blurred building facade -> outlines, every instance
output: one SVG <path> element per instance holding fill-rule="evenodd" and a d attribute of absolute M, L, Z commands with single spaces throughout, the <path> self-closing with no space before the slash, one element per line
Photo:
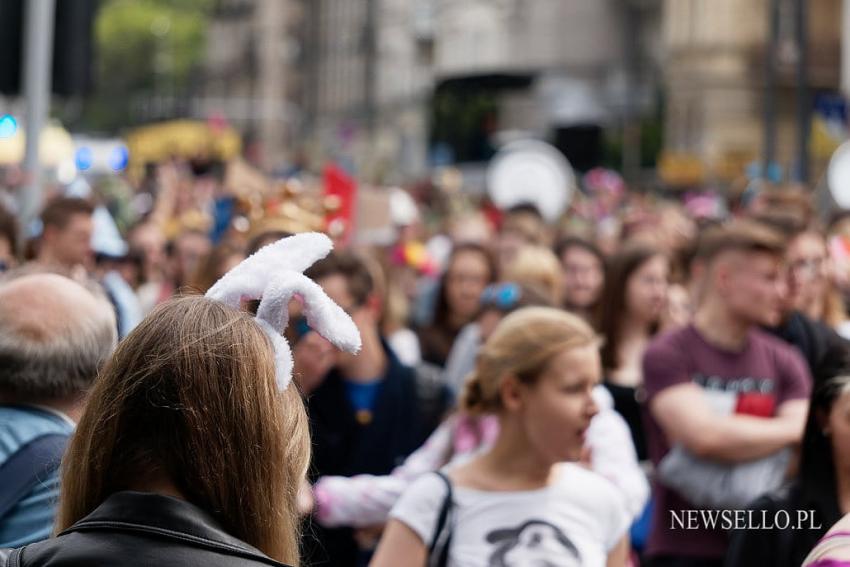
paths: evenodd
<path fill-rule="evenodd" d="M 209 35 L 205 95 L 210 109 L 217 100 L 222 114 L 262 143 L 264 164 L 270 167 L 299 160 L 316 166 L 331 159 L 370 181 L 399 182 L 426 175 L 435 165 L 485 162 L 501 143 L 520 135 L 532 135 L 555 143 L 579 170 L 597 165 L 614 145 L 625 173 L 641 168 L 641 119 L 663 107 L 663 142 L 667 152 L 689 156 L 711 170 L 740 172 L 745 164 L 762 159 L 765 135 L 765 60 L 771 46 L 769 8 L 774 1 L 780 9 L 777 37 L 774 99 L 775 161 L 791 169 L 799 130 L 796 120 L 797 87 L 794 0 L 409 0 L 221 0 Z M 807 61 L 805 81 L 811 99 L 839 89 L 842 0 L 820 0 L 807 3 Z"/>
<path fill-rule="evenodd" d="M 433 165 L 485 161 L 501 142 L 521 132 L 552 140 L 579 166 L 599 160 L 603 131 L 611 126 L 626 131 L 627 122 L 656 103 L 660 82 L 660 0 L 359 0 L 222 0 L 211 30 L 208 49 L 207 96 L 251 101 L 251 106 L 242 113 L 224 111 L 237 125 L 258 133 L 268 156 L 292 158 L 292 148 L 300 147 L 313 165 L 332 158 L 370 180 L 399 181 L 425 175 Z M 269 102 L 275 91 L 283 94 L 278 102 Z"/>
<path fill-rule="evenodd" d="M 364 0 L 360 2 L 341 0 L 313 0 L 306 4 L 309 34 L 305 72 L 308 76 L 303 137 L 313 162 L 334 159 L 366 178 L 383 178 L 391 171 L 403 172 L 407 176 L 425 173 L 426 115 L 432 79 L 429 59 L 420 52 L 421 43 L 416 31 L 423 3 L 409 0 Z"/>
<path fill-rule="evenodd" d="M 311 155 L 343 160 L 364 177 L 393 181 L 423 175 L 435 164 L 485 161 L 502 141 L 520 133 L 546 138 L 560 145 L 571 159 L 590 162 L 598 158 L 602 129 L 619 124 L 652 105 L 658 86 L 660 2 L 612 0 L 589 2 L 582 0 L 472 0 L 461 2 L 446 0 L 314 0 L 305 4 L 309 31 L 307 43 L 304 139 L 310 141 Z M 581 153 L 590 146 L 596 147 L 588 156 Z"/>
<path fill-rule="evenodd" d="M 204 86 L 203 107 L 198 113 L 204 116 L 219 116 L 226 119 L 246 134 L 255 161 L 270 169 L 292 160 L 292 152 L 295 147 L 302 117 L 303 83 L 304 3 L 300 0 L 219 0 L 208 31 Z"/>
<path fill-rule="evenodd" d="M 799 136 L 797 118 L 797 89 L 799 81 L 803 81 L 810 103 L 823 94 L 837 91 L 840 81 L 842 0 L 820 0 L 806 3 L 807 13 L 806 76 L 802 78 L 797 74 L 796 64 L 801 54 L 796 37 L 796 0 L 665 0 L 663 14 L 663 58 L 666 97 L 665 144 L 669 151 L 693 157 L 707 166 L 709 176 L 739 171 L 743 164 L 764 159 L 767 121 L 775 123 L 774 161 L 782 165 L 787 172 L 795 167 L 795 146 Z M 771 11 L 774 1 L 778 11 L 775 51 L 776 61 L 773 94 L 773 119 L 768 112 L 766 61 L 771 49 Z M 812 171 L 822 170 L 826 157 L 814 149 Z"/>

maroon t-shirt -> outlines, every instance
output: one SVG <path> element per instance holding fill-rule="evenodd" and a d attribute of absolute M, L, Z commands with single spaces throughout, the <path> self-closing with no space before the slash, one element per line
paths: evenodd
<path fill-rule="evenodd" d="M 692 325 L 660 336 L 649 345 L 643 361 L 643 372 L 647 398 L 645 409 L 647 442 L 650 459 L 656 467 L 670 448 L 665 435 L 648 410 L 648 404 L 656 394 L 669 387 L 690 381 L 704 387 L 710 406 L 721 415 L 734 413 L 768 417 L 776 415 L 777 408 L 786 401 L 808 397 L 811 386 L 811 377 L 806 363 L 796 348 L 762 331 L 754 329 L 749 333 L 745 347 L 740 351 L 728 351 L 709 344 Z M 727 546 L 726 533 L 721 529 L 686 530 L 672 524 L 671 511 L 700 509 L 679 494 L 655 481 L 654 487 L 656 500 L 652 521 L 652 529 L 646 549 L 648 556 L 667 555 L 691 556 L 702 558 L 722 558 Z"/>

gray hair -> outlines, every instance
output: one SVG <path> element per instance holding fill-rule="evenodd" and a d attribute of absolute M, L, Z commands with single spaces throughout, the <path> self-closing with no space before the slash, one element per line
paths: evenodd
<path fill-rule="evenodd" d="M 60 330 L 45 337 L 19 327 L 13 318 L 0 316 L 0 391 L 18 401 L 33 401 L 65 397 L 81 393 L 88 389 L 102 365 L 111 354 L 117 342 L 117 330 L 114 309 L 102 293 L 83 283 L 92 294 L 99 308 L 74 318 L 66 324 Z"/>

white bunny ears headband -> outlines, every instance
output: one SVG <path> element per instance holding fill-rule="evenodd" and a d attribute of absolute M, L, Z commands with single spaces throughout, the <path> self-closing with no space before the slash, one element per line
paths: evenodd
<path fill-rule="evenodd" d="M 297 296 L 303 301 L 308 325 L 340 349 L 354 353 L 360 351 L 361 339 L 358 329 L 348 314 L 325 294 L 321 287 L 301 273 L 317 261 L 327 256 L 334 246 L 325 234 L 315 233 L 303 233 L 279 240 L 262 248 L 229 271 L 208 290 L 206 297 L 217 300 L 239 310 L 242 299 L 261 299 L 255 319 L 272 341 L 275 353 L 276 383 L 281 391 L 287 388 L 292 379 L 293 361 L 290 346 L 281 334 L 289 319 L 288 306 L 291 299 Z"/>

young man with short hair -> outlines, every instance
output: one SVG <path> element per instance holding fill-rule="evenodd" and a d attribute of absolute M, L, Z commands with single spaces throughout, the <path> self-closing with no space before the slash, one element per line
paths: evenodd
<path fill-rule="evenodd" d="M 308 380 L 315 389 L 307 399 L 314 449 L 311 473 L 315 477 L 326 475 L 352 476 L 358 474 L 387 475 L 422 443 L 429 432 L 424 426 L 414 370 L 401 364 L 380 334 L 381 299 L 377 296 L 375 282 L 366 262 L 353 252 L 332 252 L 305 272 L 308 277 L 320 285 L 329 296 L 352 317 L 360 332 L 363 346 L 358 354 L 337 353 L 331 370 L 318 380 L 305 376 L 306 361 L 299 357 L 301 343 L 316 334 L 302 328 L 300 333 L 307 332 L 295 347 L 295 380 Z M 353 566 L 361 564 L 371 551 L 349 528 L 327 529 L 315 526 L 318 539 L 325 550 L 307 549 L 308 559 L 311 565 Z M 296 330 L 304 324 L 296 322 Z"/>
<path fill-rule="evenodd" d="M 656 467 L 673 448 L 682 448 L 702 463 L 692 476 L 696 477 L 718 463 L 731 466 L 772 456 L 800 441 L 805 422 L 811 378 L 805 362 L 797 350 L 758 328 L 778 324 L 782 315 L 785 286 L 782 268 L 784 243 L 781 237 L 762 225 L 739 220 L 723 227 L 709 228 L 698 243 L 697 260 L 703 265 L 703 290 L 692 324 L 654 339 L 644 357 L 644 378 L 647 396 L 647 433 L 650 456 Z M 719 524 L 713 529 L 701 523 L 696 529 L 683 529 L 673 520 L 701 507 L 689 502 L 688 496 L 656 480 L 653 526 L 645 552 L 652 566 L 721 566 L 728 540 Z"/>
<path fill-rule="evenodd" d="M 47 204 L 41 215 L 43 230 L 38 252 L 37 261 L 47 267 L 51 268 L 64 275 L 69 275 L 76 269 L 82 268 L 89 269 L 93 259 L 91 241 L 94 226 L 93 221 L 94 207 L 86 200 L 77 198 L 61 197 Z"/>

